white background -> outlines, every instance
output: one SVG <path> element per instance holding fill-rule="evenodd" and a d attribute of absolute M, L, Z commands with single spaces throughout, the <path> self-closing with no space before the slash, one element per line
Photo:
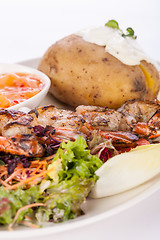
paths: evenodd
<path fill-rule="evenodd" d="M 160 0 L 124 0 L 120 1 L 116 0 L 58 0 L 54 1 L 44 0 L 34 0 L 30 1 L 16 0 L 0 0 L 0 62 L 13 63 L 34 58 L 41 57 L 48 47 L 57 40 L 78 30 L 90 26 L 97 26 L 102 25 L 110 19 L 116 19 L 124 31 L 127 27 L 132 27 L 138 37 L 137 39 L 143 48 L 152 58 L 160 61 Z M 65 234 L 59 234 L 55 239 L 95 239 L 126 240 L 135 239 L 148 240 L 153 239 L 155 240 L 160 238 L 159 230 L 160 222 L 160 191 L 147 199 L 133 207 L 104 221 L 83 228 L 83 231 L 74 230 Z"/>
<path fill-rule="evenodd" d="M 4 0 L 0 0 L 0 62 L 14 62 L 42 56 L 48 47 L 57 40 L 82 28 L 90 26 L 97 26 L 102 25 L 110 19 L 116 19 L 119 23 L 124 32 L 127 27 L 132 27 L 139 39 L 137 39 L 143 48 L 153 59 L 160 60 L 160 50 L 159 46 L 160 40 L 160 32 L 159 28 L 160 20 L 160 0 L 79 0 Z"/>

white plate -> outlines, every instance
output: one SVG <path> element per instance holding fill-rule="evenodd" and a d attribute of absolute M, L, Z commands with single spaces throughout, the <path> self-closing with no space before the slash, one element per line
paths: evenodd
<path fill-rule="evenodd" d="M 100 199 L 88 199 L 86 203 L 83 206 L 84 211 L 85 215 L 82 216 L 64 223 L 54 224 L 53 223 L 47 224 L 42 228 L 38 229 L 22 228 L 18 228 L 11 232 L 5 230 L 1 230 L 0 235 L 0 239 L 12 239 L 23 240 L 27 239 L 32 240 L 32 239 L 45 240 L 56 239 L 57 233 L 64 233 L 70 230 L 76 229 L 82 229 L 84 226 L 101 221 L 110 217 L 136 204 L 150 196 L 154 193 L 160 189 L 160 174 L 153 179 L 138 187 L 126 192 L 109 197 Z M 53 104 L 58 107 L 64 107 L 64 105 L 56 100 L 52 96 L 48 94 L 44 101 L 40 105 Z M 34 59 L 25 62 L 21 62 L 21 64 L 32 67 L 36 68 L 39 61 L 39 59 Z"/>

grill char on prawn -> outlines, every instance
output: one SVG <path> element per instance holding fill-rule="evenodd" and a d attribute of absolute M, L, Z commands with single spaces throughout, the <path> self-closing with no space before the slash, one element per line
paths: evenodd
<path fill-rule="evenodd" d="M 121 142 L 124 144 L 130 144 L 136 141 L 141 137 L 149 139 L 157 139 L 159 136 L 159 113 L 160 105 L 155 102 L 145 102 L 133 100 L 125 103 L 118 109 L 116 110 L 94 106 L 81 106 L 77 107 L 75 112 L 70 110 L 64 110 L 58 109 L 51 105 L 36 109 L 30 111 L 28 114 L 13 110 L 1 109 L 0 112 L 0 132 L 1 136 L 5 137 L 5 141 L 0 143 L 0 151 L 14 154 L 18 154 L 18 147 L 19 149 L 19 155 L 32 156 L 43 155 L 44 151 L 44 144 L 52 144 L 58 142 L 72 140 L 76 139 L 77 135 L 81 134 L 91 141 L 91 132 L 96 131 L 102 138 L 114 140 L 112 142 Z M 27 142 L 28 150 L 22 151 L 21 141 L 18 139 L 23 139 L 26 134 L 33 137 L 28 137 Z M 35 130 L 40 126 L 43 130 L 43 134 L 37 134 Z M 34 143 L 37 149 L 37 151 L 30 146 Z M 15 142 L 12 141 L 13 137 L 15 138 Z M 14 153 L 15 146 L 16 144 L 16 150 Z"/>

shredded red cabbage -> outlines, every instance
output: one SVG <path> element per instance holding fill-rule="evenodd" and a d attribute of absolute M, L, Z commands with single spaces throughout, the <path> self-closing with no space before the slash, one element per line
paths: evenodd
<path fill-rule="evenodd" d="M 102 162 L 106 162 L 109 158 L 111 158 L 113 154 L 113 150 L 112 149 L 104 148 L 100 155 L 100 159 L 104 161 Z"/>
<path fill-rule="evenodd" d="M 29 158 L 26 158 L 28 157 L 22 155 L 20 156 L 9 154 L 1 154 L 1 159 L 6 165 L 7 163 L 7 170 L 9 175 L 13 173 L 15 168 L 16 168 L 18 163 L 21 163 L 22 164 L 24 168 L 26 168 L 30 167 L 31 162 L 29 161 L 33 159 Z"/>

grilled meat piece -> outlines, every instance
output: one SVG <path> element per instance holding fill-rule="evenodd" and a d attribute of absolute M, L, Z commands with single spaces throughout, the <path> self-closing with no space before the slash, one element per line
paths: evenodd
<path fill-rule="evenodd" d="M 9 154 L 19 155 L 23 155 L 29 157 L 39 157 L 43 155 L 44 153 L 44 149 L 41 144 L 38 143 L 38 142 L 33 135 L 27 134 L 22 134 L 24 135 L 19 134 L 11 137 L 0 136 L 0 152 L 11 153 Z"/>
<path fill-rule="evenodd" d="M 33 120 L 33 118 L 31 115 L 18 111 L 14 110 L 0 109 L 0 135 L 5 136 L 11 136 L 19 134 L 27 134 L 31 133 L 31 129 L 30 127 Z"/>
<path fill-rule="evenodd" d="M 93 106 L 85 106 L 81 105 L 76 108 L 76 111 L 78 115 L 82 115 L 86 122 L 92 126 L 93 128 L 102 130 L 103 131 L 127 131 L 131 130 L 131 129 L 127 122 L 125 117 L 122 113 L 115 110 L 101 107 Z"/>
<path fill-rule="evenodd" d="M 117 111 L 125 115 L 127 120 L 129 124 L 139 122 L 145 122 L 149 121 L 149 120 L 154 114 L 159 108 L 160 110 L 160 106 L 157 102 L 151 101 L 144 101 L 132 100 L 128 100 L 130 101 L 126 101 Z"/>
<path fill-rule="evenodd" d="M 132 100 L 125 103 L 117 110 L 94 106 L 80 106 L 76 108 L 76 112 L 67 110 L 58 109 L 51 105 L 36 109 L 30 111 L 28 114 L 13 110 L 0 109 L 0 135 L 2 135 L 0 143 L 0 151 L 18 154 L 18 147 L 19 149 L 19 154 L 27 156 L 40 155 L 44 153 L 42 149 L 41 144 L 45 146 L 58 142 L 71 140 L 71 141 L 75 140 L 77 135 L 82 134 L 90 141 L 92 138 L 92 132 L 95 131 L 102 137 L 107 139 L 111 139 L 115 142 L 126 143 L 129 139 L 129 143 L 137 141 L 139 137 L 152 138 L 158 138 L 160 134 L 159 127 L 159 112 L 160 107 L 159 103 L 146 101 L 147 102 Z M 37 135 L 37 130 L 41 129 L 46 132 L 41 136 Z M 11 140 L 14 135 L 18 136 L 15 142 Z M 36 150 L 31 147 L 36 145 Z M 25 136 L 29 136 L 27 141 Z M 24 151 L 26 146 L 26 152 Z"/>

